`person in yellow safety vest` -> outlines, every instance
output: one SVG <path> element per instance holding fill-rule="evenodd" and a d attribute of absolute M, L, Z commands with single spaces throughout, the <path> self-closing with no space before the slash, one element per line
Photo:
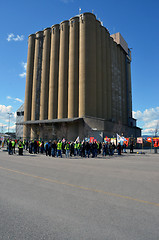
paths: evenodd
<path fill-rule="evenodd" d="M 81 144 L 80 141 L 77 145 L 77 155 L 80 155 Z"/>
<path fill-rule="evenodd" d="M 74 144 L 74 155 L 75 157 L 78 153 L 77 152 L 77 147 L 78 145 L 76 141 Z"/>
<path fill-rule="evenodd" d="M 57 144 L 57 157 L 60 156 L 61 156 L 62 159 L 62 142 L 59 140 Z"/>
<path fill-rule="evenodd" d="M 38 143 L 37 150 L 38 154 L 39 152 L 39 150 L 41 145 L 41 141 L 39 141 Z"/>
<path fill-rule="evenodd" d="M 12 145 L 12 150 L 15 155 L 15 141 L 13 140 L 11 141 Z"/>
<path fill-rule="evenodd" d="M 19 151 L 19 155 L 23 155 L 23 144 L 20 140 L 18 146 Z"/>
<path fill-rule="evenodd" d="M 69 158 L 70 146 L 70 145 L 67 141 L 65 146 L 66 154 L 66 158 Z"/>

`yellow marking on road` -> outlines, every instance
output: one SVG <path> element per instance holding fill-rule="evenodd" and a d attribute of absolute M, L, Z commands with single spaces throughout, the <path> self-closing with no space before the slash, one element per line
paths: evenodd
<path fill-rule="evenodd" d="M 30 177 L 43 180 L 48 182 L 55 183 L 76 188 L 85 190 L 98 193 L 104 194 L 109 196 L 113 196 L 125 199 L 127 199 L 138 202 L 147 204 L 157 206 L 159 206 L 159 203 L 151 202 L 135 198 L 114 193 L 108 192 L 102 191 L 104 190 L 99 190 L 95 189 L 82 186 L 80 186 L 63 182 L 56 180 L 51 179 L 38 176 L 23 172 L 11 169 L 5 168 L 0 166 L 0 169 L 8 171 Z"/>

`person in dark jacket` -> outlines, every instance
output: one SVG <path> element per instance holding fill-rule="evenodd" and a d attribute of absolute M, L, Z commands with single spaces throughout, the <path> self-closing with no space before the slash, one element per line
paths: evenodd
<path fill-rule="evenodd" d="M 8 154 L 11 155 L 12 153 L 12 144 L 11 139 L 8 144 Z"/>
<path fill-rule="evenodd" d="M 47 157 L 48 155 L 48 142 L 46 142 L 45 145 L 45 151 Z"/>
<path fill-rule="evenodd" d="M 34 150 L 34 154 L 37 154 L 37 141 L 35 139 L 34 141 L 33 150 L 34 148 L 33 152 Z"/>
<path fill-rule="evenodd" d="M 120 141 L 117 146 L 118 155 L 121 155 L 121 146 Z"/>
<path fill-rule="evenodd" d="M 52 157 L 55 157 L 56 156 L 57 146 L 54 140 L 51 145 L 51 153 Z"/>
<path fill-rule="evenodd" d="M 48 155 L 51 156 L 51 141 L 49 141 L 48 146 Z"/>
<path fill-rule="evenodd" d="M 85 143 L 85 157 L 89 156 L 88 157 L 89 159 L 90 153 L 90 145 L 88 141 Z"/>

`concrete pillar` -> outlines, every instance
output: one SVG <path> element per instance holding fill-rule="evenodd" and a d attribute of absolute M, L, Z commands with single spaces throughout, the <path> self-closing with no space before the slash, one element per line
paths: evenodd
<path fill-rule="evenodd" d="M 117 56 L 118 72 L 118 77 L 117 75 L 118 79 L 118 121 L 121 125 L 122 121 L 122 101 L 121 97 L 122 99 L 121 93 L 121 89 L 122 91 L 121 86 L 121 48 L 118 44 L 117 49 Z"/>
<path fill-rule="evenodd" d="M 69 61 L 68 80 L 68 118 L 71 118 L 78 117 L 79 95 L 79 17 L 75 17 L 70 19 L 70 23 L 69 42 Z"/>
<path fill-rule="evenodd" d="M 69 47 L 69 21 L 65 21 L 60 24 L 60 44 L 59 63 L 59 73 L 58 92 L 58 119 L 67 118 L 68 114 L 68 65 Z"/>
<path fill-rule="evenodd" d="M 129 57 L 127 60 L 127 70 L 128 84 L 128 117 L 132 118 L 132 94 L 131 79 L 131 60 Z"/>
<path fill-rule="evenodd" d="M 114 42 L 114 65 L 115 63 L 114 68 L 114 87 L 113 92 L 114 90 L 114 95 L 115 105 L 114 103 L 115 109 L 114 115 L 115 117 L 115 122 L 118 122 L 118 71 L 117 56 L 117 44 L 118 43 Z"/>
<path fill-rule="evenodd" d="M 108 77 L 107 75 L 108 71 L 108 67 L 107 60 L 108 56 L 107 56 L 108 54 L 106 46 L 106 36 L 107 38 L 106 31 L 107 31 L 105 27 L 101 26 L 101 41 L 102 51 L 101 55 L 102 53 L 101 59 L 102 57 L 102 63 L 101 61 L 102 69 L 101 73 L 102 81 L 102 118 L 106 119 L 107 121 L 108 115 L 108 108 L 107 104 L 108 106 L 107 97 L 108 81 Z"/>
<path fill-rule="evenodd" d="M 119 58 L 120 54 L 119 56 L 120 52 L 119 54 L 120 49 L 119 45 L 116 44 L 116 122 L 119 123 L 120 121 L 120 73 L 119 62 Z"/>
<path fill-rule="evenodd" d="M 79 117 L 90 116 L 96 116 L 96 17 L 91 13 L 85 13 L 80 15 L 80 32 L 79 53 Z"/>
<path fill-rule="evenodd" d="M 106 93 L 107 97 L 107 112 L 106 119 L 108 120 L 112 120 L 113 116 L 112 115 L 112 58 L 111 54 L 112 56 L 112 51 L 111 46 L 112 38 L 111 38 L 109 33 L 107 29 L 106 34 L 106 60 L 107 78 L 106 76 L 107 80 L 107 89 Z"/>
<path fill-rule="evenodd" d="M 115 90 L 116 85 L 115 80 L 115 46 L 114 46 L 115 44 L 112 38 L 110 38 L 111 54 L 111 70 L 112 80 L 111 84 L 112 90 L 112 121 L 115 122 L 116 120 L 116 88 Z M 108 85 L 110 88 L 109 84 Z"/>
<path fill-rule="evenodd" d="M 102 47 L 101 30 L 101 25 L 100 21 L 96 20 L 96 104 L 96 115 L 98 118 L 102 118 L 103 116 L 102 112 L 103 108 L 103 104 L 106 104 L 103 101 L 103 92 L 102 75 Z"/>
<path fill-rule="evenodd" d="M 31 119 L 31 114 L 32 96 L 32 90 L 33 74 L 34 62 L 34 58 L 35 40 L 35 34 L 31 34 L 28 39 L 28 48 L 27 65 L 26 78 L 25 95 L 24 113 L 24 121 L 32 120 Z M 24 125 L 23 132 L 23 138 L 30 138 L 29 127 L 26 126 L 28 125 Z"/>
<path fill-rule="evenodd" d="M 31 116 L 31 120 L 36 121 L 34 120 L 39 120 L 40 106 L 40 100 L 41 76 L 42 62 L 42 58 L 43 40 L 43 31 L 40 31 L 36 33 L 35 42 L 35 48 L 34 63 L 33 80 L 32 97 L 32 107 Z M 36 130 L 33 124 L 31 127 L 31 139 L 37 138 L 36 131 Z"/>
<path fill-rule="evenodd" d="M 121 58 L 122 64 L 122 118 L 123 124 L 125 124 L 126 126 L 127 122 L 127 104 L 126 89 L 126 63 L 125 56 L 126 58 L 124 50 L 122 50 Z"/>
<path fill-rule="evenodd" d="M 43 50 L 42 67 L 41 85 L 40 108 L 40 120 L 48 119 L 48 104 L 49 86 L 49 78 L 50 60 L 50 43 L 51 37 L 50 28 L 45 28 L 43 34 L 44 39 L 43 42 Z"/>
<path fill-rule="evenodd" d="M 51 37 L 51 46 L 50 65 L 50 69 L 49 88 L 49 95 L 48 114 L 48 119 L 55 119 L 57 118 L 58 102 L 58 85 L 59 67 L 59 49 L 60 33 L 59 24 L 57 24 L 52 26 Z"/>

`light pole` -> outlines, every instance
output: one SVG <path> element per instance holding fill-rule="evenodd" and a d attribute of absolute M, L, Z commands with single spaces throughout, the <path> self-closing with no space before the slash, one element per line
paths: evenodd
<path fill-rule="evenodd" d="M 9 134 L 10 122 L 10 118 L 12 114 L 13 113 L 8 113 L 9 117 L 8 128 L 8 132 Z"/>

